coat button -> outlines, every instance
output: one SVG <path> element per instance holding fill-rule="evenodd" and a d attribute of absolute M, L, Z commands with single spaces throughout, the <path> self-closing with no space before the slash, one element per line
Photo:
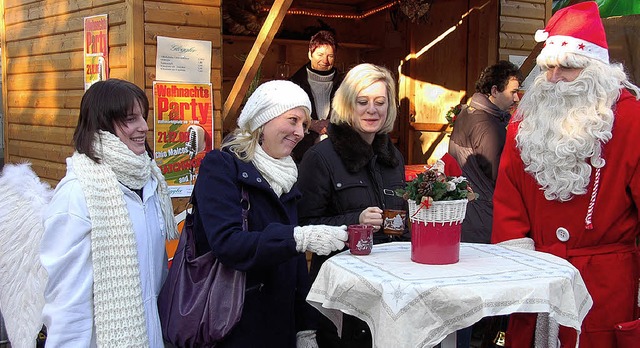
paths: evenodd
<path fill-rule="evenodd" d="M 338 188 L 342 187 L 342 184 L 341 183 L 337 183 L 336 185 Z"/>
<path fill-rule="evenodd" d="M 568 230 L 567 229 L 563 227 L 559 227 L 556 231 L 556 235 L 559 241 L 565 242 L 569 240 L 570 239 L 570 235 Z"/>

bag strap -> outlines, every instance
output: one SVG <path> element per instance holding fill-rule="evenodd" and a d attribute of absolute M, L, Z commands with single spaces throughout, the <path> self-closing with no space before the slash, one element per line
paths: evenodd
<path fill-rule="evenodd" d="M 243 231 L 248 231 L 248 215 L 250 207 L 249 195 L 247 191 L 245 189 L 244 185 L 242 185 L 242 196 L 241 200 L 242 212 L 242 221 Z"/>

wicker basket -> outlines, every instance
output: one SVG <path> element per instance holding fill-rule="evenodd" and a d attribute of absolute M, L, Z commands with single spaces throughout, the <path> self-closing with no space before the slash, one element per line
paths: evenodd
<path fill-rule="evenodd" d="M 409 214 L 411 222 L 421 222 L 425 224 L 430 223 L 460 223 L 465 217 L 468 200 L 464 199 L 463 200 L 445 201 L 436 201 L 428 208 L 422 207 L 413 200 L 408 200 Z"/>

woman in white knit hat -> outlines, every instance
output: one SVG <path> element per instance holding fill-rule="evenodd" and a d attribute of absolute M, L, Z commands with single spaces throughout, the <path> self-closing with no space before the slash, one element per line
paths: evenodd
<path fill-rule="evenodd" d="M 307 94 L 291 81 L 277 80 L 261 84 L 249 98 L 238 119 L 238 127 L 223 143 L 220 150 L 210 151 L 202 161 L 198 178 L 194 190 L 194 233 L 199 254 L 212 250 L 219 261 L 229 267 L 246 272 L 246 289 L 241 320 L 224 340 L 215 347 L 316 347 L 315 336 L 314 309 L 304 300 L 310 287 L 304 251 L 327 255 L 332 251 L 342 249 L 347 238 L 346 226 L 326 226 L 322 225 L 298 226 L 297 202 L 301 195 L 295 184 L 297 180 L 297 167 L 290 155 L 292 150 L 303 137 L 310 118 L 311 105 Z M 243 191 L 249 195 L 248 230 L 243 230 L 241 197 Z"/>
<path fill-rule="evenodd" d="M 165 239 L 178 236 L 167 186 L 158 167 L 149 155 L 149 148 L 146 142 L 149 102 L 143 90 L 128 81 L 111 79 L 93 84 L 82 97 L 78 123 L 74 135 L 75 152 L 67 161 L 67 173 L 57 186 L 45 217 L 45 229 L 41 246 L 41 262 L 48 273 L 43 320 L 48 329 L 47 346 L 100 347 L 163 347 L 156 299 L 167 273 Z"/>

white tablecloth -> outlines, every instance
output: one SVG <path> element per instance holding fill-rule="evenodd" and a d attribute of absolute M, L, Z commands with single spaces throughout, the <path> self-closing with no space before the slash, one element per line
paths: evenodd
<path fill-rule="evenodd" d="M 471 325 L 486 316 L 504 315 L 516 312 L 546 312 L 560 324 L 580 330 L 581 323 L 592 305 L 592 300 L 578 271 L 567 261 L 549 254 L 512 247 L 494 245 L 461 243 L 460 262 L 449 265 L 427 265 L 411 262 L 411 246 L 409 242 L 397 242 L 387 244 L 375 245 L 370 255 L 355 256 L 346 251 L 332 257 L 324 263 L 306 300 L 332 320 L 340 330 L 342 322 L 342 313 L 353 315 L 367 322 L 372 331 L 374 347 L 432 347 L 451 333 Z"/>

